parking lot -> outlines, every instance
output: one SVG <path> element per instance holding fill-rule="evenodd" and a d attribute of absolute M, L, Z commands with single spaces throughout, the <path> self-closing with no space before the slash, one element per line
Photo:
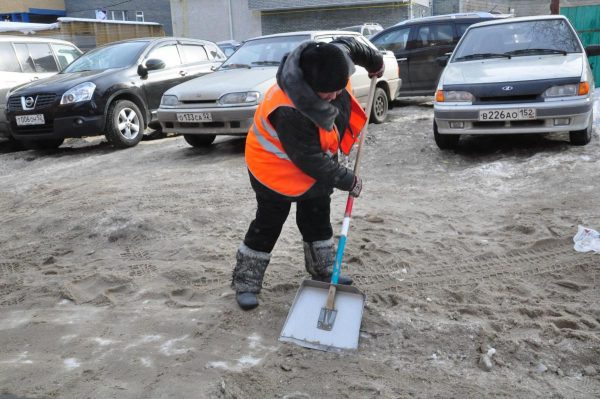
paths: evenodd
<path fill-rule="evenodd" d="M 600 274 L 597 255 L 574 252 L 572 238 L 579 225 L 600 229 L 597 183 L 600 178 L 600 144 L 597 124 L 590 145 L 570 146 L 567 134 L 462 138 L 457 151 L 439 151 L 432 137 L 432 105 L 429 97 L 398 101 L 385 124 L 370 126 L 361 170 L 364 180 L 364 193 L 355 203 L 346 251 L 347 271 L 367 297 L 358 353 L 340 355 L 310 350 L 278 342 L 279 333 L 304 273 L 302 245 L 291 214 L 273 254 L 257 310 L 241 312 L 228 285 L 237 249 L 255 210 L 243 157 L 244 139 L 222 136 L 208 149 L 192 148 L 180 136 L 142 142 L 134 148 L 116 151 L 101 137 L 69 140 L 57 151 L 17 151 L 0 142 L 0 211 L 2 215 L 0 275 L 0 393 L 26 398 L 182 398 L 461 397 L 591 398 L 599 392 Z M 335 232 L 340 230 L 346 196 L 337 191 L 331 204 Z M 493 347 L 492 368 L 483 371 L 478 359 Z"/>

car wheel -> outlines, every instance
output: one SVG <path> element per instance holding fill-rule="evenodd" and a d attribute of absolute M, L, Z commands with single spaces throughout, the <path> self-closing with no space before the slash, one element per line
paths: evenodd
<path fill-rule="evenodd" d="M 593 124 L 593 113 L 590 117 L 590 121 L 587 128 L 581 130 L 573 131 L 569 132 L 570 143 L 573 145 L 584 145 L 588 144 L 591 140 Z"/>
<path fill-rule="evenodd" d="M 184 138 L 188 144 L 189 144 L 194 147 L 204 147 L 208 146 L 213 143 L 216 137 L 216 135 L 203 135 L 205 134 L 200 135 L 196 135 L 184 134 Z"/>
<path fill-rule="evenodd" d="M 437 145 L 440 149 L 444 150 L 455 149 L 458 145 L 459 140 L 461 135 L 453 134 L 439 134 L 437 124 L 434 119 L 433 128 L 434 138 Z"/>
<path fill-rule="evenodd" d="M 22 146 L 27 149 L 40 150 L 49 150 L 56 149 L 60 147 L 64 141 L 64 138 L 57 138 L 53 139 L 47 139 L 27 140 L 21 141 Z"/>
<path fill-rule="evenodd" d="M 108 141 L 114 146 L 118 148 L 126 148 L 135 146 L 140 142 L 143 136 L 144 124 L 144 120 L 141 112 L 135 103 L 127 100 L 119 100 L 110 105 L 107 118 L 107 125 L 105 135 Z"/>
<path fill-rule="evenodd" d="M 379 124 L 384 122 L 387 116 L 389 104 L 388 98 L 386 93 L 384 89 L 377 87 L 375 91 L 370 119 L 373 123 Z"/>

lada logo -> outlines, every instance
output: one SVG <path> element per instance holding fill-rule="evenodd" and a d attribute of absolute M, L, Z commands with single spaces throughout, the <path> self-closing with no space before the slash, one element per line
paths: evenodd
<path fill-rule="evenodd" d="M 513 86 L 507 85 L 508 86 L 503 86 L 501 89 L 504 91 L 511 91 L 515 88 Z"/>
<path fill-rule="evenodd" d="M 21 97 L 21 104 L 23 109 L 25 110 L 29 110 L 34 108 L 36 102 L 36 98 L 32 97 L 33 96 L 29 96 L 27 97 Z"/>

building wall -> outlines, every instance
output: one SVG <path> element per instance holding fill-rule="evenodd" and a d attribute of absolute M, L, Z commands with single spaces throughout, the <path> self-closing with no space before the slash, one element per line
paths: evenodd
<path fill-rule="evenodd" d="M 290 9 L 311 8 L 315 8 L 333 6 L 348 6 L 371 5 L 390 3 L 390 0 L 248 0 L 248 4 L 250 9 L 266 11 Z M 400 0 L 393 3 L 407 3 L 411 0 Z M 413 0 L 417 2 L 421 0 Z"/>
<path fill-rule="evenodd" d="M 249 8 L 247 0 L 171 0 L 171 7 L 174 35 L 216 41 L 228 40 L 232 39 L 239 41 L 262 35 L 260 13 Z M 231 14 L 229 7 L 231 3 Z"/>
<path fill-rule="evenodd" d="M 335 5 L 331 4 L 326 7 L 302 9 L 263 11 L 261 17 L 263 34 L 268 34 L 304 30 L 336 29 L 368 22 L 380 23 L 384 28 L 390 26 L 409 18 L 410 7 L 407 3 L 395 2 L 378 3 L 380 4 L 369 4 Z M 415 4 L 413 8 L 413 14 L 416 18 L 422 14 L 429 15 L 429 10 L 422 11 L 422 6 Z"/>
<path fill-rule="evenodd" d="M 36 9 L 57 10 L 65 10 L 65 0 L 0 0 L 0 13 L 18 13 L 29 12 L 30 8 Z"/>
<path fill-rule="evenodd" d="M 144 14 L 144 22 L 156 22 L 163 25 L 166 35 L 172 35 L 173 31 L 172 26 L 170 4 L 170 0 L 133 0 L 119 4 L 121 2 L 110 0 L 64 0 L 68 17 L 79 18 L 88 18 L 95 19 L 95 10 L 99 9 L 109 11 L 109 20 L 110 18 L 110 11 L 126 11 L 127 15 L 127 20 L 136 21 L 136 11 L 142 11 Z M 116 4 L 112 6 L 109 5 Z"/>
<path fill-rule="evenodd" d="M 442 15 L 456 13 L 460 12 L 460 0 L 432 0 L 432 15 Z"/>

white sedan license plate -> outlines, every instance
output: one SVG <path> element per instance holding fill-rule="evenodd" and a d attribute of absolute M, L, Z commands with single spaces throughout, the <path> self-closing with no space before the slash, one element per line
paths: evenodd
<path fill-rule="evenodd" d="M 177 122 L 186 122 L 190 123 L 197 122 L 208 122 L 212 121 L 212 117 L 211 113 L 205 112 L 192 112 L 188 113 L 177 113 Z"/>
<path fill-rule="evenodd" d="M 527 120 L 536 119 L 536 109 L 530 108 L 518 108 L 520 109 L 496 110 L 485 110 L 479 111 L 479 121 L 504 121 Z"/>
<path fill-rule="evenodd" d="M 31 125 L 43 125 L 45 122 L 44 115 L 42 114 L 34 114 L 30 115 L 20 115 L 16 116 L 16 123 L 18 126 Z"/>

